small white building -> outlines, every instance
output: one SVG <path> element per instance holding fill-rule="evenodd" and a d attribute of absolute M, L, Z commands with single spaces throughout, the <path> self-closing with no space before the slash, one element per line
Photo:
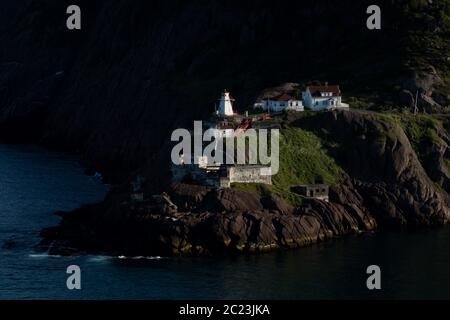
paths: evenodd
<path fill-rule="evenodd" d="M 312 110 L 318 111 L 323 110 L 327 110 L 337 108 L 349 108 L 349 105 L 342 103 L 342 95 L 339 86 L 335 85 L 330 85 L 329 86 L 327 82 L 324 86 L 308 86 L 303 94 L 304 106 Z"/>
<path fill-rule="evenodd" d="M 230 95 L 230 93 L 226 90 L 225 90 L 222 95 L 221 99 L 219 101 L 219 107 L 217 111 L 217 114 L 223 116 L 234 116 L 234 113 L 232 103 L 234 100 Z"/>
<path fill-rule="evenodd" d="M 264 100 L 259 101 L 254 104 L 254 108 L 261 108 L 265 110 L 276 112 L 280 112 L 284 110 L 304 111 L 304 109 L 302 101 L 295 98 L 287 94 L 283 94 L 278 96 Z"/>

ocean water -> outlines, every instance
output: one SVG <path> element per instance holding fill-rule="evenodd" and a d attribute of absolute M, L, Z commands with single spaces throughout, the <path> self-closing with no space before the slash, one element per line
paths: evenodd
<path fill-rule="evenodd" d="M 59 210 L 70 210 L 84 204 L 101 200 L 108 188 L 95 179 L 85 176 L 76 159 L 57 153 L 52 153 L 35 147 L 21 146 L 0 146 L 0 299 L 359 299 L 450 299 L 450 228 L 413 233 L 393 233 L 350 237 L 293 251 L 251 256 L 211 258 L 120 257 L 92 255 L 80 255 L 72 257 L 50 256 L 35 252 L 34 247 L 40 241 L 39 232 L 42 228 L 56 225 L 60 219 L 52 214 Z M 366 286 L 366 267 L 373 264 L 381 266 L 382 289 L 378 291 L 369 291 Z M 68 290 L 66 286 L 67 277 L 66 270 L 69 265 L 78 265 L 81 269 L 81 290 Z"/>

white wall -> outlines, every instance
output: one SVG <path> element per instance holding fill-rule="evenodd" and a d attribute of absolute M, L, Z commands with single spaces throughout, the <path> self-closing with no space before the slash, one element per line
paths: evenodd
<path fill-rule="evenodd" d="M 327 97 L 321 98 L 323 97 L 313 97 L 312 100 L 312 105 L 311 109 L 314 110 L 325 110 L 330 108 L 334 108 L 338 106 L 338 100 L 336 97 L 332 98 Z"/>
<path fill-rule="evenodd" d="M 228 168 L 228 175 L 231 183 L 253 183 L 272 184 L 272 172 L 270 167 L 246 166 L 236 166 Z"/>
<path fill-rule="evenodd" d="M 300 100 L 291 100 L 287 101 L 269 101 L 270 107 L 271 110 L 275 112 L 280 112 L 286 109 L 289 109 L 298 111 L 302 111 L 304 110 L 303 106 L 303 102 Z"/>
<path fill-rule="evenodd" d="M 218 113 L 221 115 L 228 116 L 233 116 L 234 114 L 232 106 L 232 101 L 231 103 L 230 95 L 228 92 L 224 92 L 222 95 L 219 105 Z"/>
<path fill-rule="evenodd" d="M 303 102 L 299 100 L 291 100 L 293 101 L 289 101 L 289 106 L 287 108 L 288 110 L 303 111 L 304 111 L 304 109 Z"/>
<path fill-rule="evenodd" d="M 312 96 L 309 90 L 306 90 L 303 94 L 304 105 L 308 108 L 315 111 L 326 110 L 332 108 L 341 107 L 345 107 L 347 106 L 342 104 L 341 97 L 331 97 L 327 96 L 321 97 L 312 97 Z M 333 104 L 330 104 L 332 100 Z"/>

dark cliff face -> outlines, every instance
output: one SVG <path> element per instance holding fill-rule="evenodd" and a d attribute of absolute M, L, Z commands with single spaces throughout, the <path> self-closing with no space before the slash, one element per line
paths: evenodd
<path fill-rule="evenodd" d="M 152 196 L 143 202 L 130 202 L 127 195 L 111 197 L 102 203 L 85 207 L 70 213 L 63 213 L 61 226 L 44 230 L 42 234 L 45 239 L 42 243 L 44 249 L 56 254 L 71 254 L 73 248 L 113 252 L 123 254 L 173 255 L 228 254 L 263 252 L 284 248 L 295 248 L 346 235 L 379 230 L 439 226 L 448 223 L 450 216 L 448 191 L 443 177 L 449 175 L 444 167 L 434 167 L 431 172 L 427 161 L 442 162 L 449 145 L 442 139 L 431 150 L 440 146 L 439 156 L 431 152 L 420 160 L 401 126 L 388 117 L 373 113 L 342 111 L 322 113 L 311 116 L 296 115 L 301 119 L 292 120 L 291 124 L 313 132 L 326 138 L 328 151 L 345 170 L 340 182 L 330 188 L 330 202 L 309 199 L 302 207 L 293 207 L 274 195 L 262 195 L 229 189 L 215 190 L 206 187 L 184 184 L 173 184 L 165 194 Z"/>
<path fill-rule="evenodd" d="M 120 176 L 142 167 L 146 168 L 148 176 L 165 177 L 168 139 L 172 129 L 190 124 L 193 119 L 203 118 L 211 112 L 221 90 L 229 88 L 238 99 L 238 107 L 244 109 L 261 89 L 288 81 L 305 82 L 316 80 L 339 82 L 345 91 L 370 91 L 377 79 L 387 82 L 398 77 L 402 64 L 401 28 L 397 25 L 396 11 L 383 2 L 383 30 L 370 32 L 366 27 L 366 3 L 362 1 L 304 1 L 288 2 L 246 1 L 236 3 L 205 1 L 79 1 L 82 11 L 82 31 L 68 31 L 65 27 L 67 1 L 49 1 L 25 0 L 20 2 L 8 1 L 2 5 L 0 16 L 0 139 L 8 141 L 29 141 L 38 142 L 81 153 L 86 164 Z"/>
<path fill-rule="evenodd" d="M 445 32 L 445 17 L 438 3 L 430 1 L 423 21 L 417 18 L 423 4 L 416 1 L 376 1 L 382 8 L 383 30 L 370 32 L 366 27 L 366 7 L 373 2 L 347 0 L 263 1 L 232 1 L 120 0 L 76 1 L 82 10 L 82 31 L 68 31 L 65 26 L 66 8 L 73 1 L 41 0 L 11 1 L 0 4 L 0 140 L 8 142 L 34 142 L 80 153 L 86 166 L 98 169 L 120 182 L 137 170 L 143 171 L 152 193 L 158 189 L 170 190 L 170 196 L 178 208 L 157 201 L 138 205 L 121 204 L 129 195 L 112 193 L 103 203 L 66 214 L 59 228 L 44 231 L 45 238 L 88 249 L 135 251 L 131 253 L 164 254 L 261 251 L 282 247 L 296 247 L 334 237 L 389 226 L 418 225 L 439 225 L 448 222 L 449 173 L 444 156 L 448 157 L 447 132 L 439 134 L 445 143 L 422 146 L 420 160 L 404 131 L 391 123 L 370 114 L 346 113 L 329 113 L 297 124 L 321 135 L 326 131 L 332 136 L 322 136 L 325 141 L 335 142 L 341 148 L 328 150 L 346 172 L 341 184 L 331 189 L 330 203 L 313 201 L 308 212 L 300 212 L 275 197 L 264 198 L 231 190 L 217 192 L 191 186 L 166 189 L 170 149 L 169 138 L 173 129 L 192 125 L 192 120 L 208 118 L 221 91 L 226 88 L 234 92 L 239 110 L 244 111 L 261 90 L 287 82 L 306 83 L 317 80 L 339 83 L 345 96 L 353 95 L 391 101 L 395 85 L 403 85 L 402 99 L 407 107 L 414 103 L 414 91 L 421 91 L 419 107 L 432 110 L 433 100 L 446 104 L 445 90 L 433 91 L 435 86 L 442 86 L 446 77 L 442 70 L 450 65 L 442 52 L 446 48 L 440 40 Z M 411 47 L 409 31 L 431 33 L 426 46 L 419 40 Z M 431 62 L 438 65 L 415 71 Z"/>
<path fill-rule="evenodd" d="M 438 225 L 447 223 L 450 216 L 448 206 L 450 202 L 447 186 L 448 169 L 444 166 L 438 164 L 444 162 L 448 145 L 444 139 L 428 144 L 428 148 L 432 150 L 420 160 L 410 141 L 399 123 L 387 116 L 354 112 L 330 112 L 313 118 L 298 121 L 298 125 L 308 128 L 320 135 L 328 142 L 328 150 L 341 165 L 352 180 L 351 187 L 352 192 L 361 195 L 363 208 L 383 227 L 405 225 L 411 226 Z M 337 192 L 337 201 L 345 204 L 344 197 Z M 444 130 L 444 138 L 448 136 Z"/>

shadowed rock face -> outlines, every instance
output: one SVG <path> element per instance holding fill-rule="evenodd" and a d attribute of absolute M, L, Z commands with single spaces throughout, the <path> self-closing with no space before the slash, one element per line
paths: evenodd
<path fill-rule="evenodd" d="M 337 143 L 339 147 L 329 147 L 330 152 L 353 180 L 353 186 L 363 199 L 364 206 L 379 224 L 394 226 L 403 225 L 439 225 L 447 222 L 449 217 L 448 203 L 448 194 L 444 191 L 439 189 L 427 173 L 412 147 L 410 142 L 401 127 L 395 122 L 375 114 L 366 114 L 355 112 L 332 112 L 316 118 L 312 121 L 308 120 L 300 120 L 299 125 L 305 126 L 323 136 L 327 141 Z M 433 169 L 436 179 L 446 174 L 446 169 L 437 167 Z M 437 162 L 443 162 L 444 150 L 440 150 Z M 447 148 L 444 141 L 440 148 Z M 434 158 L 437 154 L 431 154 Z"/>
<path fill-rule="evenodd" d="M 284 82 L 308 82 L 315 79 L 339 83 L 344 92 L 349 88 L 371 88 L 377 77 L 386 83 L 399 77 L 399 68 L 402 64 L 400 41 L 402 28 L 391 23 L 400 20 L 396 12 L 383 8 L 383 30 L 369 33 L 365 27 L 367 1 L 342 0 L 337 7 L 335 1 L 298 1 L 282 6 L 279 2 L 247 1 L 231 5 L 227 2 L 183 1 L 170 0 L 148 1 L 79 1 L 83 13 L 82 32 L 68 32 L 65 28 L 65 11 L 70 1 L 26 0 L 4 2 L 0 15 L 0 139 L 10 141 L 33 141 L 80 153 L 86 166 L 102 170 L 108 177 L 120 182 L 139 169 L 147 179 L 149 193 L 167 191 L 178 210 L 166 202 L 131 204 L 112 194 L 103 203 L 64 214 L 61 226 L 43 231 L 45 242 L 57 240 L 52 250 L 64 251 L 62 246 L 142 254 L 190 254 L 264 251 L 281 247 L 296 247 L 337 236 L 389 226 L 442 224 L 448 221 L 447 196 L 432 183 L 441 180 L 445 188 L 448 175 L 441 156 L 448 152 L 446 147 L 430 146 L 428 164 L 420 163 L 403 131 L 390 123 L 374 116 L 350 113 L 330 113 L 300 125 L 314 131 L 321 127 L 330 133 L 316 132 L 338 145 L 328 148 L 347 173 L 341 185 L 331 188 L 330 203 L 311 201 L 311 210 L 303 211 L 292 207 L 275 197 L 265 198 L 229 190 L 214 191 L 194 186 L 179 185 L 168 188 L 170 136 L 173 129 L 190 125 L 192 121 L 209 115 L 219 92 L 228 87 L 238 99 L 240 109 L 247 107 L 262 88 L 272 87 Z M 433 79 L 424 78 L 425 82 L 416 81 L 409 90 L 429 85 Z M 409 104 L 413 95 L 410 91 L 405 98 Z"/>
<path fill-rule="evenodd" d="M 436 89 L 445 87 L 445 83 L 439 75 L 435 68 L 430 65 L 419 72 L 414 72 L 407 78 L 399 82 L 404 89 L 400 94 L 400 102 L 405 106 L 414 107 L 416 102 L 419 110 L 429 113 L 437 112 L 438 113 L 444 112 L 449 109 L 450 101 L 448 94 L 442 93 L 442 90 L 436 90 Z"/>
<path fill-rule="evenodd" d="M 190 125 L 194 119 L 202 119 L 210 114 L 221 91 L 225 88 L 232 90 L 241 110 L 246 108 L 261 89 L 289 81 L 327 80 L 340 83 L 344 91 L 358 84 L 370 87 L 370 83 L 362 84 L 362 79 L 369 79 L 378 72 L 387 76 L 399 67 L 398 32 L 391 23 L 394 12 L 386 8 L 383 17 L 385 28 L 379 32 L 368 32 L 365 26 L 367 2 L 344 0 L 337 7 L 334 1 L 309 1 L 280 3 L 249 0 L 231 5 L 227 2 L 181 1 L 174 0 L 132 1 L 83 0 L 78 2 L 82 10 L 82 31 L 71 32 L 66 29 L 66 8 L 72 2 L 64 0 L 24 0 L 20 2 L 10 0 L 1 5 L 0 34 L 0 140 L 37 142 L 81 153 L 86 166 L 101 170 L 106 176 L 120 181 L 129 173 L 137 169 L 145 170 L 148 176 L 166 182 L 169 137 L 173 129 Z M 388 50 L 384 49 L 389 41 L 396 43 Z M 165 183 L 154 183 L 155 190 Z"/>
<path fill-rule="evenodd" d="M 227 254 L 264 252 L 282 248 L 291 248 L 300 247 L 337 236 L 355 233 L 361 230 L 372 230 L 376 223 L 355 204 L 345 206 L 340 204 L 311 201 L 311 208 L 306 212 L 301 212 L 274 196 L 261 198 L 255 194 L 230 190 L 210 190 L 206 188 L 201 192 L 195 187 L 197 198 L 190 198 L 188 194 L 191 186 L 178 184 L 173 186 L 172 199 L 184 199 L 183 204 L 192 210 L 185 212 L 172 211 L 166 204 L 148 202 L 136 204 L 110 202 L 83 208 L 68 214 L 63 214 L 63 221 L 59 227 L 47 229 L 41 232 L 45 239 L 42 244 L 46 250 L 51 242 L 50 250 L 56 254 L 71 254 L 72 248 L 91 251 L 108 251 L 123 254 L 174 255 Z"/>
<path fill-rule="evenodd" d="M 330 188 L 330 203 L 310 199 L 308 207 L 294 208 L 275 196 L 265 196 L 228 189 L 215 190 L 204 187 L 185 184 L 173 184 L 165 197 L 166 201 L 137 203 L 121 202 L 114 198 L 101 204 L 83 208 L 72 213 L 64 214 L 60 227 L 44 230 L 44 246 L 53 243 L 52 250 L 56 253 L 71 253 L 65 248 L 74 247 L 89 250 L 103 250 L 129 254 L 174 255 L 226 254 L 263 252 L 283 248 L 295 248 L 337 237 L 367 231 L 406 227 L 437 226 L 449 222 L 448 194 L 436 186 L 423 167 L 404 132 L 396 123 L 379 115 L 345 111 L 325 113 L 299 120 L 293 123 L 305 129 L 321 132 L 329 143 L 329 152 L 346 172 L 339 184 Z"/>

